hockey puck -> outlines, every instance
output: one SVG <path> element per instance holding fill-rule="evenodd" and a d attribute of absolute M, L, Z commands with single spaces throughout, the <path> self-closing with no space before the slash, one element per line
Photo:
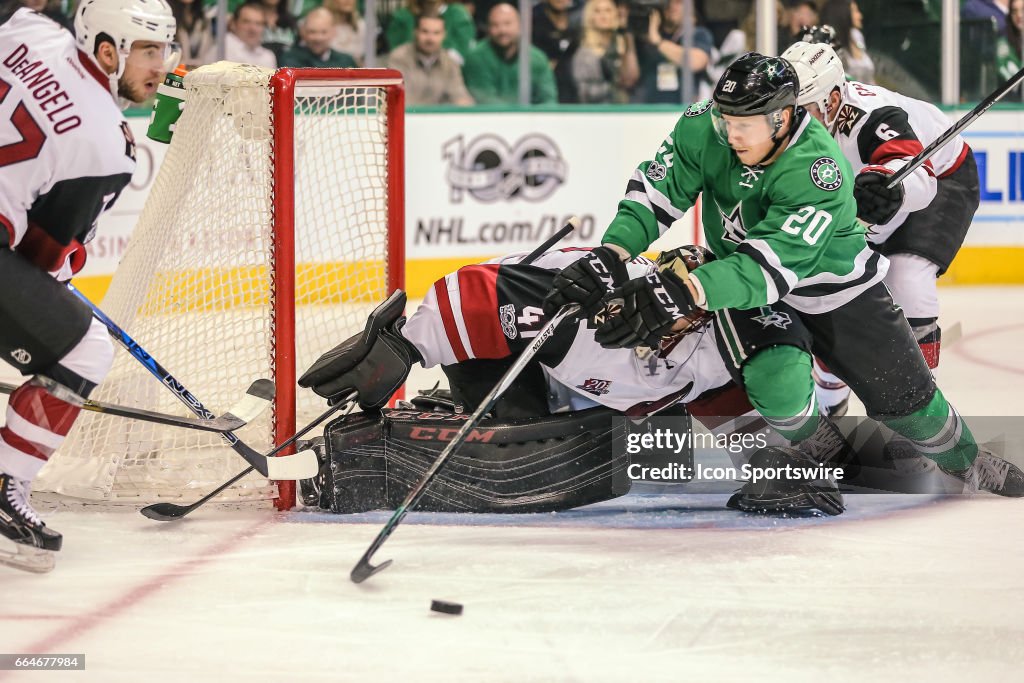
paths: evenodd
<path fill-rule="evenodd" d="M 461 615 L 463 611 L 463 605 L 458 603 L 434 599 L 431 603 L 430 609 L 433 611 L 453 615 Z"/>

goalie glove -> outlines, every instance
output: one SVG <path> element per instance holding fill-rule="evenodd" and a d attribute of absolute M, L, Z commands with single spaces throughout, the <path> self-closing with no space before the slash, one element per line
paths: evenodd
<path fill-rule="evenodd" d="M 603 300 L 612 289 L 626 281 L 628 277 L 625 263 L 616 251 L 606 246 L 599 246 L 555 275 L 551 290 L 544 299 L 543 310 L 546 316 L 552 316 L 563 306 L 569 304 L 579 304 L 585 316 L 590 319 L 604 308 Z"/>
<path fill-rule="evenodd" d="M 622 298 L 622 310 L 619 316 L 610 316 L 608 320 L 598 327 L 594 339 L 605 348 L 632 348 L 638 346 L 656 347 L 664 336 L 671 334 L 676 323 L 701 312 L 684 281 L 672 270 L 664 270 L 625 283 L 612 297 Z"/>
<path fill-rule="evenodd" d="M 886 166 L 872 165 L 864 167 L 855 179 L 854 196 L 857 206 L 857 217 L 866 223 L 880 225 L 887 223 L 893 219 L 903 205 L 905 194 L 902 182 L 891 188 L 886 187 L 894 171 Z"/>

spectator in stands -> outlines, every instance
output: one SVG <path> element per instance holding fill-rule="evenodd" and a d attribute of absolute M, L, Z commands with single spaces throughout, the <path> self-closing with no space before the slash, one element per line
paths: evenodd
<path fill-rule="evenodd" d="M 453 57 L 462 64 L 470 51 L 476 34 L 476 30 L 472 17 L 466 7 L 460 3 L 446 4 L 440 0 L 406 0 L 406 5 L 396 10 L 387 23 L 385 34 L 389 49 L 393 50 L 400 45 L 412 42 L 415 28 L 415 18 L 421 14 L 428 13 L 440 15 L 445 23 L 446 35 L 443 47 L 454 51 Z"/>
<path fill-rule="evenodd" d="M 266 24 L 262 38 L 262 45 L 273 52 L 279 61 L 285 51 L 292 47 L 296 42 L 298 31 L 298 23 L 289 10 L 285 0 L 260 0 L 265 14 Z"/>
<path fill-rule="evenodd" d="M 488 20 L 488 38 L 477 44 L 467 57 L 463 70 L 466 85 L 478 104 L 518 104 L 519 76 L 518 60 L 521 25 L 518 10 L 510 4 L 501 3 L 492 7 Z M 552 71 L 543 52 L 531 44 L 529 58 L 531 82 L 530 103 L 535 104 L 548 104 L 557 102 L 557 89 Z"/>
<path fill-rule="evenodd" d="M 624 103 L 629 101 L 630 91 L 639 79 L 639 69 L 633 36 L 622 29 L 618 8 L 613 0 L 587 0 L 583 10 L 583 28 L 581 41 L 571 60 L 574 85 L 579 103 Z"/>
<path fill-rule="evenodd" d="M 283 0 L 286 4 L 290 15 L 298 21 L 305 17 L 311 10 L 321 6 L 327 3 L 321 3 L 321 0 Z"/>
<path fill-rule="evenodd" d="M 856 2 L 852 0 L 828 0 L 821 10 L 820 23 L 830 25 L 835 29 L 840 48 L 836 51 L 842 61 L 847 77 L 868 84 L 875 84 L 874 76 L 875 68 L 873 60 L 867 52 L 862 31 L 863 17 Z"/>
<path fill-rule="evenodd" d="M 1022 42 L 1024 35 L 1024 0 L 1011 0 L 1006 29 L 998 41 L 996 50 L 997 66 L 1000 79 L 1007 80 L 1022 68 Z"/>
<path fill-rule="evenodd" d="M 642 40 L 637 46 L 641 77 L 640 85 L 633 99 L 639 102 L 680 104 L 683 100 L 683 68 L 691 70 L 695 89 L 693 97 L 695 101 L 710 96 L 711 85 L 707 72 L 714 46 L 712 34 L 695 20 L 691 46 L 687 48 L 682 45 L 683 35 L 683 0 L 669 0 L 664 9 L 651 12 L 646 40 Z"/>
<path fill-rule="evenodd" d="M 328 9 L 321 7 L 310 11 L 300 23 L 299 33 L 301 42 L 283 53 L 279 61 L 280 67 L 295 67 L 299 68 L 316 67 L 351 68 L 358 66 L 351 55 L 333 50 L 331 46 L 336 30 L 333 16 Z"/>
<path fill-rule="evenodd" d="M 277 60 L 273 52 L 262 46 L 262 38 L 266 23 L 263 7 L 261 3 L 250 0 L 237 7 L 228 22 L 228 32 L 225 38 L 225 60 L 235 62 L 255 65 L 273 69 L 277 68 Z M 203 61 L 208 64 L 217 61 L 216 46 L 212 46 Z"/>
<path fill-rule="evenodd" d="M 176 38 L 181 47 L 181 60 L 190 69 L 202 65 L 206 56 L 215 44 L 211 23 L 204 11 L 202 0 L 168 0 L 177 25 Z"/>
<path fill-rule="evenodd" d="M 581 19 L 579 10 L 574 7 L 574 0 L 543 0 L 533 7 L 532 30 L 532 43 L 546 55 L 556 80 L 560 102 L 569 103 L 579 101 L 576 97 L 571 65 L 572 57 L 579 45 L 581 30 Z"/>
<path fill-rule="evenodd" d="M 324 0 L 323 6 L 330 11 L 334 19 L 336 27 L 336 33 L 331 45 L 334 50 L 351 55 L 359 64 L 363 64 L 365 53 L 365 23 L 358 10 L 356 0 Z"/>
<path fill-rule="evenodd" d="M 799 0 L 790 6 L 787 12 L 786 21 L 788 28 L 788 36 L 782 34 L 778 35 L 778 49 L 780 53 L 787 47 L 801 38 L 804 28 L 815 26 L 819 23 L 819 18 L 817 6 L 813 0 Z"/>
<path fill-rule="evenodd" d="M 697 13 L 704 18 L 704 26 L 713 33 L 715 45 L 721 45 L 731 31 L 738 29 L 750 10 L 756 4 L 751 0 L 694 0 Z"/>
<path fill-rule="evenodd" d="M 1006 28 L 1008 15 L 1010 8 L 1010 0 L 966 0 L 961 7 L 961 19 L 977 19 L 994 18 L 997 31 L 1001 34 Z"/>
<path fill-rule="evenodd" d="M 436 105 L 451 104 L 459 106 L 473 105 L 474 101 L 465 86 L 460 66 L 442 46 L 445 35 L 444 21 L 439 15 L 427 13 L 416 17 L 416 28 L 413 42 L 396 47 L 387 57 L 386 66 L 400 71 L 404 76 L 406 105 Z"/>

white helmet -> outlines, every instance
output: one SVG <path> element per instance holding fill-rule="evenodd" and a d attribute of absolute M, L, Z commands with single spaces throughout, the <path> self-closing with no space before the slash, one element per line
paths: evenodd
<path fill-rule="evenodd" d="M 94 55 L 96 39 L 100 34 L 107 34 L 111 38 L 120 57 L 116 77 L 120 78 L 124 71 L 127 58 L 135 41 L 149 41 L 167 44 L 165 56 L 165 71 L 175 67 L 180 53 L 176 54 L 176 21 L 167 0 L 82 0 L 77 10 L 74 21 L 75 34 L 78 46 L 89 55 Z"/>
<path fill-rule="evenodd" d="M 845 74 L 841 60 L 832 48 L 826 44 L 816 43 L 796 42 L 784 51 L 781 56 L 793 65 L 799 79 L 798 105 L 816 104 L 826 122 L 826 126 L 831 126 L 836 114 L 829 120 L 826 104 L 830 95 L 835 88 L 839 88 L 842 96 L 845 80 Z"/>

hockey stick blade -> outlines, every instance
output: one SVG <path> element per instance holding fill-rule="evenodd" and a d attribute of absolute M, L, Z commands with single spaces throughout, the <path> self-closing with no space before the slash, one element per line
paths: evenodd
<path fill-rule="evenodd" d="M 181 416 L 118 405 L 83 398 L 66 388 L 42 376 L 36 379 L 41 382 L 46 390 L 58 398 L 88 411 L 136 420 L 195 430 L 223 433 L 239 429 L 247 424 L 248 420 L 230 412 L 218 417 L 208 419 L 195 417 Z M 19 387 L 15 385 L 0 381 L 0 394 L 11 394 Z"/>
<path fill-rule="evenodd" d="M 156 521 L 172 521 L 182 518 L 203 505 L 254 470 L 254 467 L 248 467 L 201 498 L 189 505 L 180 505 L 165 502 L 153 504 L 139 510 L 143 516 Z M 327 419 L 330 415 L 347 406 L 350 411 L 357 396 L 354 392 L 345 398 L 330 404 L 328 410 L 269 453 L 267 457 L 272 457 L 295 442 L 300 438 Z"/>
<path fill-rule="evenodd" d="M 240 441 L 235 444 L 234 450 L 240 455 L 263 476 L 274 480 L 291 481 L 311 478 L 317 475 L 319 466 L 315 453 L 310 449 L 286 456 L 269 457 L 257 452 Z"/>
<path fill-rule="evenodd" d="M 311 478 L 317 476 L 319 469 L 319 463 L 315 453 L 312 449 L 307 449 L 291 455 L 272 457 L 261 456 L 268 462 L 268 478 L 275 480 L 292 481 Z"/>
<path fill-rule="evenodd" d="M 375 574 L 385 569 L 392 564 L 393 560 L 387 560 L 376 566 L 369 563 L 369 553 L 367 553 L 353 569 L 350 573 L 350 579 L 355 583 L 361 583 Z"/>
<path fill-rule="evenodd" d="M 272 405 L 276 392 L 275 384 L 270 379 L 257 379 L 251 384 L 244 397 L 227 412 L 224 417 L 234 417 L 246 424 L 254 420 Z"/>

